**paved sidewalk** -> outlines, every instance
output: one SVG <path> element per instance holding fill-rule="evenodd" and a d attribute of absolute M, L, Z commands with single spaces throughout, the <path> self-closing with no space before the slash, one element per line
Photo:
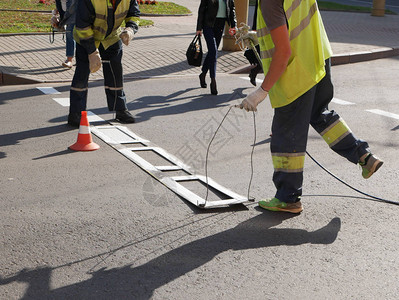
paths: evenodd
<path fill-rule="evenodd" d="M 124 71 L 126 80 L 158 76 L 179 76 L 199 73 L 199 68 L 191 67 L 186 63 L 185 52 L 187 47 L 195 33 L 196 21 L 196 13 L 190 16 L 178 17 L 142 17 L 154 20 L 155 25 L 147 28 L 141 28 L 130 46 L 124 48 Z M 333 64 L 348 63 L 399 55 L 399 15 L 387 15 L 383 17 L 373 17 L 365 13 L 329 12 L 322 12 L 326 29 L 331 42 L 334 54 Z M 67 82 L 72 80 L 74 68 L 68 70 L 62 67 L 61 63 L 65 57 L 65 45 L 61 34 L 55 36 L 54 44 L 50 44 L 48 35 L 26 35 L 0 36 L 0 84 L 17 84 L 33 82 Z M 219 51 L 217 72 L 225 72 L 246 73 L 249 65 L 242 51 L 232 52 Z M 91 75 L 90 80 L 103 79 L 101 70 Z M 193 7 L 189 8 L 194 11 Z"/>

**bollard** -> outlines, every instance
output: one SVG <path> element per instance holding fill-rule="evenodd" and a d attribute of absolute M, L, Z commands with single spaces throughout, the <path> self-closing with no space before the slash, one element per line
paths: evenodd
<path fill-rule="evenodd" d="M 373 6 L 371 15 L 374 16 L 384 16 L 385 14 L 385 0 L 373 0 Z"/>

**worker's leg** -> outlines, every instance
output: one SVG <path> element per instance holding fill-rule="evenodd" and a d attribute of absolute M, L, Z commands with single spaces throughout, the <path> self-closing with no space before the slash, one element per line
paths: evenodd
<path fill-rule="evenodd" d="M 367 142 L 356 138 L 344 120 L 333 110 L 328 110 L 328 105 L 333 97 L 333 86 L 331 80 L 330 65 L 330 61 L 326 60 L 326 75 L 317 85 L 315 99 L 312 112 L 311 123 L 313 127 L 324 139 L 332 150 L 356 164 L 357 164 L 362 156 L 370 151 Z"/>
<path fill-rule="evenodd" d="M 89 64 L 88 55 L 86 51 L 83 47 L 76 43 L 76 67 L 71 86 L 70 93 L 70 106 L 69 110 L 70 114 L 73 113 L 79 113 L 86 110 L 87 97 L 88 89 L 88 80 L 90 72 L 89 68 Z"/>
<path fill-rule="evenodd" d="M 284 202 L 289 203 L 295 202 L 302 194 L 303 172 L 309 125 L 310 118 L 315 92 L 315 88 L 313 88 L 289 105 L 275 109 L 272 127 L 271 151 L 274 169 L 273 181 L 277 190 L 275 197 Z"/>
<path fill-rule="evenodd" d="M 107 99 L 107 102 L 109 111 L 122 111 L 127 110 L 126 101 L 126 97 L 123 88 L 123 84 L 122 53 L 122 43 L 123 42 L 119 41 L 105 50 L 101 44 L 99 48 L 100 55 L 103 61 L 104 86 Z"/>

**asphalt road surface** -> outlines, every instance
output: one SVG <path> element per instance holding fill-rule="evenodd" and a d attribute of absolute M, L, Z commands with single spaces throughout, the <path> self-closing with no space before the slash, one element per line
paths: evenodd
<path fill-rule="evenodd" d="M 1 189 L 0 214 L 1 239 L 0 272 L 0 299 L 396 299 L 399 292 L 397 281 L 399 262 L 397 251 L 399 243 L 399 206 L 372 200 L 339 182 L 307 158 L 305 168 L 303 205 L 305 210 L 299 215 L 263 211 L 254 203 L 218 209 L 202 210 L 179 197 L 96 136 L 92 139 L 102 147 L 95 152 L 72 152 L 66 148 L 76 142 L 78 130 L 66 127 L 69 84 L 54 84 L 50 90 L 48 85 L 0 86 L 1 119 L 0 136 Z M 398 59 L 393 58 L 339 66 L 332 68 L 336 98 L 330 107 L 339 113 L 358 137 L 367 140 L 372 150 L 385 161 L 381 169 L 368 180 L 363 180 L 359 167 L 334 154 L 312 128 L 309 134 L 308 152 L 319 162 L 350 185 L 364 192 L 381 198 L 398 201 L 399 104 L 397 79 L 399 75 Z M 245 75 L 217 75 L 219 96 L 211 96 L 208 89 L 199 88 L 198 76 L 156 78 L 124 82 L 129 106 L 138 123 L 126 126 L 129 130 L 161 147 L 195 169 L 200 174 L 204 174 L 206 148 L 214 131 L 231 105 L 238 103 L 252 88 Z M 246 196 L 251 173 L 250 155 L 254 141 L 254 124 L 252 114 L 234 109 L 227 117 L 210 151 L 208 165 L 208 175 L 225 187 Z M 267 100 L 259 106 L 256 116 L 256 145 L 253 157 L 254 171 L 250 194 L 258 200 L 274 195 L 269 140 L 272 111 Z M 112 114 L 107 112 L 102 82 L 92 82 L 89 91 L 88 110 L 106 121 L 112 120 Z M 206 192 L 204 185 L 193 185 L 188 188 L 202 195 Z"/>

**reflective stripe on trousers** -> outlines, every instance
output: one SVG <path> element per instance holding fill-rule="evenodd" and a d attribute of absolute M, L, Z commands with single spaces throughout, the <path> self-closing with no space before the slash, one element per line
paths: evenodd
<path fill-rule="evenodd" d="M 275 197 L 284 202 L 294 202 L 298 197 L 302 195 L 303 171 L 304 160 L 308 136 L 309 124 L 326 140 L 333 151 L 346 158 L 353 163 L 357 164 L 361 156 L 367 152 L 368 146 L 367 142 L 357 139 L 346 124 L 338 114 L 332 110 L 328 110 L 328 105 L 331 101 L 333 97 L 333 86 L 331 82 L 330 69 L 330 60 L 326 60 L 326 76 L 315 86 L 303 95 L 290 104 L 280 108 L 276 108 L 273 120 L 272 128 L 271 149 L 274 169 L 273 181 L 277 189 Z"/>
<path fill-rule="evenodd" d="M 109 111 L 118 110 L 127 110 L 126 97 L 123 89 L 122 56 L 122 45 L 120 40 L 105 50 L 100 44 L 99 50 L 102 61 L 108 61 L 103 64 L 104 86 L 107 100 L 107 104 Z M 70 90 L 70 112 L 74 113 L 86 110 L 88 90 L 88 81 L 90 73 L 88 55 L 85 49 L 77 43 L 76 46 L 76 67 Z"/>

